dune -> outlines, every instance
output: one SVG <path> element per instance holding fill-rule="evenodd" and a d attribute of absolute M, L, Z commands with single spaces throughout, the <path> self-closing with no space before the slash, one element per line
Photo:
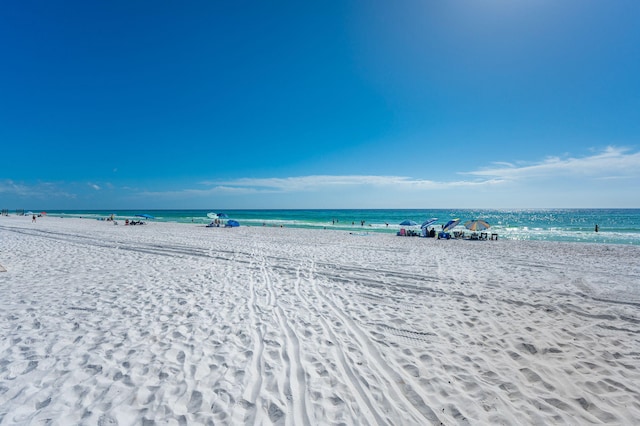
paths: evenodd
<path fill-rule="evenodd" d="M 45 217 L 32 224 L 30 218 L 0 217 L 0 261 L 7 271 L 0 275 L 0 424 L 87 424 L 110 425 L 167 424 L 264 424 L 287 425 L 348 424 L 415 425 L 436 424 L 639 424 L 640 413 L 640 246 L 522 241 L 449 241 L 388 235 L 269 227 L 209 228 L 200 225 L 160 223 L 131 227 L 93 220 Z"/>

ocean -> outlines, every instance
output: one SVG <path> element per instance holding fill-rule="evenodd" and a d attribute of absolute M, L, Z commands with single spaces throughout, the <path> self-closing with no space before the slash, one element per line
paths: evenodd
<path fill-rule="evenodd" d="M 113 214 L 116 220 L 139 219 L 136 215 L 147 214 L 155 217 L 149 221 L 207 224 L 212 221 L 207 216 L 208 212 L 224 213 L 231 219 L 237 220 L 241 226 L 277 226 L 316 229 L 331 229 L 362 233 L 395 233 L 402 227 L 398 224 L 405 220 L 413 220 L 419 224 L 413 228 L 419 231 L 421 223 L 430 218 L 438 218 L 436 229 L 450 220 L 456 218 L 462 219 L 457 230 L 465 230 L 463 225 L 467 220 L 482 219 L 491 224 L 490 233 L 497 233 L 501 239 L 626 244 L 640 245 L 640 209 L 528 209 L 508 210 L 434 209 L 397 210 L 389 209 L 339 210 L 79 210 L 69 211 L 49 210 L 46 214 L 56 217 L 79 217 L 95 219 L 103 219 Z M 597 224 L 600 232 L 594 231 Z"/>

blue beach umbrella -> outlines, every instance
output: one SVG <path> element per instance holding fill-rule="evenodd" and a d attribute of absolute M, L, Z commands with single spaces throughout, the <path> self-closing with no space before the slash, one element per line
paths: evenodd
<path fill-rule="evenodd" d="M 430 226 L 438 220 L 437 218 L 431 218 L 422 223 L 421 228 L 424 228 Z"/>
<path fill-rule="evenodd" d="M 416 226 L 417 224 L 417 223 L 411 220 L 405 220 L 398 225 L 403 226 Z"/>
<path fill-rule="evenodd" d="M 220 218 L 228 218 L 229 216 L 227 214 L 223 213 L 219 213 L 216 215 Z"/>
<path fill-rule="evenodd" d="M 443 232 L 447 232 L 456 226 L 457 226 L 461 219 L 457 218 L 449 221 L 443 228 Z"/>

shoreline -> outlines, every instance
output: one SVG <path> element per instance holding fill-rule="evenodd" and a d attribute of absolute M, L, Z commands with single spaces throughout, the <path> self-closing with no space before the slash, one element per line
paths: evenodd
<path fill-rule="evenodd" d="M 640 419 L 640 317 L 640 247 L 627 245 L 503 240 L 483 242 L 446 241 L 381 234 L 359 235 L 342 231 L 270 227 L 213 228 L 167 222 L 128 227 L 92 220 L 43 218 L 34 223 L 0 219 L 1 263 L 8 271 L 0 274 L 0 307 L 4 317 L 0 333 L 0 423 L 43 421 L 136 424 L 146 420 L 162 423 L 263 423 L 267 424 L 362 423 L 393 424 L 563 423 L 630 424 Z"/>
<path fill-rule="evenodd" d="M 485 232 L 497 234 L 499 239 L 522 241 L 541 241 L 604 244 L 631 245 L 640 246 L 640 216 L 636 218 L 632 216 L 610 220 L 609 226 L 599 226 L 599 231 L 595 233 L 592 227 L 548 227 L 528 226 L 524 223 L 505 225 L 495 217 L 498 222 Z M 358 220 L 350 225 L 344 221 L 333 223 L 326 217 L 327 222 L 318 222 L 319 217 L 314 216 L 312 222 L 302 217 L 273 217 L 266 219 L 239 217 L 233 220 L 238 220 L 243 227 L 281 227 L 310 230 L 337 230 L 345 232 L 395 235 L 403 227 L 397 224 L 380 222 L 374 223 L 369 222 L 361 227 Z M 149 220 L 148 223 L 173 223 L 187 225 L 208 224 L 212 220 L 203 216 L 204 210 L 152 210 L 154 214 L 169 212 L 170 216 L 162 216 Z M 111 214 L 105 213 L 112 210 L 78 211 L 74 213 L 62 213 L 54 211 L 50 214 L 45 214 L 46 219 L 71 219 L 106 220 Z M 125 219 L 146 221 L 133 211 L 114 211 L 116 220 L 122 224 Z M 598 209 L 603 212 L 631 213 L 636 212 L 640 213 L 639 209 Z M 567 209 L 537 209 L 531 213 L 567 212 Z M 242 212 L 292 212 L 289 210 L 247 210 Z M 452 231 L 464 231 L 467 237 L 470 233 L 464 226 L 460 225 Z M 570 212 L 593 212 L 595 209 L 574 209 Z M 399 210 L 369 210 L 369 212 L 393 212 L 397 214 Z M 345 212 L 356 213 L 352 210 L 327 210 L 327 212 Z M 406 230 L 420 231 L 421 227 L 417 226 Z M 436 222 L 435 229 L 438 230 L 442 224 Z M 459 216 L 466 217 L 472 213 L 468 212 Z M 323 210 L 317 210 L 313 212 L 326 212 Z"/>
<path fill-rule="evenodd" d="M 395 233 L 401 229 L 400 222 L 411 219 L 420 224 L 427 218 L 440 218 L 435 223 L 436 230 L 450 219 L 461 218 L 461 224 L 454 231 L 465 231 L 463 224 L 469 219 L 483 219 L 491 225 L 491 233 L 497 233 L 502 239 L 517 240 L 588 242 L 602 244 L 640 245 L 640 209 L 605 209 L 501 209 L 491 210 L 455 209 L 451 210 L 443 209 L 417 210 L 413 209 L 353 210 L 348 209 L 336 210 L 234 210 L 223 212 L 226 216 L 240 222 L 241 226 L 281 226 L 308 229 L 338 229 L 354 232 Z M 156 222 L 197 223 L 210 223 L 204 210 L 151 210 L 144 212 L 136 210 L 77 210 L 73 211 L 49 211 L 50 216 L 73 217 L 84 215 L 89 218 L 104 219 L 115 213 L 117 220 L 132 219 L 141 214 L 151 214 Z M 419 230 L 418 226 L 407 229 Z M 594 231 L 598 224 L 598 232 Z"/>

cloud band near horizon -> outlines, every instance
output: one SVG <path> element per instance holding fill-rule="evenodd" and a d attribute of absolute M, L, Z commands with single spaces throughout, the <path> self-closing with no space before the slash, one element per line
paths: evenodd
<path fill-rule="evenodd" d="M 497 163 L 477 170 L 452 172 L 458 176 L 466 176 L 470 179 L 435 180 L 403 176 L 363 175 L 316 175 L 284 177 L 222 179 L 199 182 L 200 187 L 171 190 L 156 189 L 144 190 L 124 186 L 118 187 L 109 182 L 98 183 L 92 182 L 83 183 L 85 188 L 90 188 L 93 194 L 108 191 L 121 191 L 129 196 L 168 198 L 203 197 L 219 194 L 235 195 L 250 194 L 332 190 L 355 188 L 377 188 L 405 190 L 439 190 L 504 186 L 517 181 L 532 182 L 557 178 L 570 179 L 570 178 L 600 180 L 640 178 L 640 151 L 635 151 L 630 148 L 609 146 L 604 149 L 587 156 L 548 157 L 539 162 Z M 81 199 L 78 182 L 45 182 L 39 181 L 34 183 L 16 182 L 11 179 L 0 180 L 0 194 L 12 194 L 21 198 L 52 198 Z"/>

